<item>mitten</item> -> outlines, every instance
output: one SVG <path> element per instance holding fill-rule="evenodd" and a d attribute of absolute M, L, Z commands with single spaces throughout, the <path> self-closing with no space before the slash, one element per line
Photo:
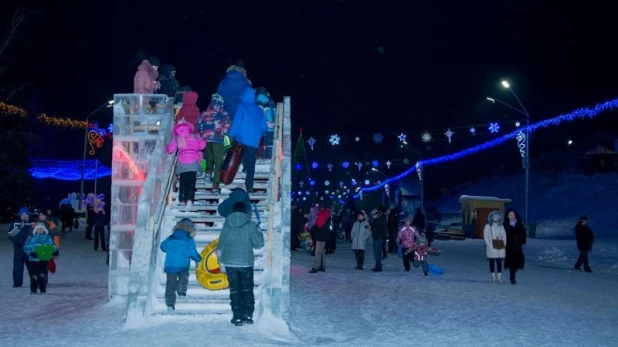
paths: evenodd
<path fill-rule="evenodd" d="M 52 254 L 54 256 L 58 256 L 59 254 L 59 250 L 55 250 Z"/>

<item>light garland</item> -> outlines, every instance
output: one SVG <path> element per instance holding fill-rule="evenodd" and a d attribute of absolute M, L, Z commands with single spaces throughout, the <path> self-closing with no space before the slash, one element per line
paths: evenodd
<path fill-rule="evenodd" d="M 30 160 L 33 166 L 29 171 L 34 179 L 52 179 L 68 181 L 72 181 L 81 180 L 83 160 L 61 160 L 45 159 L 43 160 Z M 91 180 L 104 177 L 111 175 L 111 169 L 105 166 L 100 163 L 96 163 L 97 159 L 85 160 L 84 180 Z"/>
<path fill-rule="evenodd" d="M 521 131 L 516 135 L 517 145 L 519 149 L 521 157 L 524 158 L 526 154 L 526 143 L 525 145 L 526 139 L 526 135 Z"/>
<path fill-rule="evenodd" d="M 507 134 L 499 138 L 487 142 L 458 152 L 419 162 L 420 166 L 424 166 L 435 165 L 446 162 L 463 158 L 494 147 L 502 144 L 509 140 L 516 138 L 520 132 L 532 133 L 534 131 L 551 126 L 557 126 L 566 121 L 570 122 L 579 119 L 593 119 L 601 113 L 618 108 L 618 98 L 597 104 L 594 108 L 580 108 L 570 113 L 561 115 L 532 124 Z M 399 175 L 389 178 L 385 181 L 372 187 L 362 188 L 360 193 L 356 195 L 352 198 L 356 199 L 361 196 L 362 191 L 373 191 L 381 188 L 387 184 L 398 181 L 416 171 L 416 164 Z"/>
<path fill-rule="evenodd" d="M 89 126 L 88 122 L 81 120 L 77 120 L 69 118 L 64 118 L 54 117 L 49 115 L 45 113 L 40 114 L 36 115 L 36 120 L 41 123 L 47 125 L 66 128 L 75 129 L 84 129 Z M 17 116 L 23 118 L 28 118 L 28 112 L 24 108 L 17 106 L 11 105 L 0 101 L 0 114 Z"/>

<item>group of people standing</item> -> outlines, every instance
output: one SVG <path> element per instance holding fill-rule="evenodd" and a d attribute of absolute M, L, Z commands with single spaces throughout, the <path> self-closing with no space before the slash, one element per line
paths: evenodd
<path fill-rule="evenodd" d="M 179 205 L 189 207 L 195 202 L 194 190 L 197 178 L 204 175 L 206 180 L 212 182 L 212 193 L 220 193 L 221 171 L 227 149 L 235 143 L 241 146 L 243 169 L 246 173 L 245 186 L 248 193 L 253 192 L 256 159 L 260 157 L 271 158 L 272 154 L 276 116 L 276 107 L 268 91 L 262 87 L 254 89 L 251 82 L 247 77 L 247 70 L 243 62 L 239 61 L 227 68 L 226 75 L 220 83 L 206 110 L 201 112 L 197 105 L 199 95 L 188 87 L 181 88 L 176 78 L 176 69 L 170 65 L 163 65 L 159 74 L 160 60 L 154 56 L 143 61 L 139 67 L 134 79 L 134 92 L 144 94 L 163 93 L 175 99 L 180 107 L 175 117 L 174 137 L 167 147 L 167 153 L 172 154 L 178 152 L 178 165 L 176 173 L 179 177 Z"/>

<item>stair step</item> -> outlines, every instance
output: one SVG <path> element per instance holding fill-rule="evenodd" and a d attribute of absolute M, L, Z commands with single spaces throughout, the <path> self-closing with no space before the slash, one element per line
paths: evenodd
<path fill-rule="evenodd" d="M 178 296 L 176 301 L 184 303 L 220 303 L 229 304 L 230 299 L 229 297 L 230 293 L 229 289 L 214 291 L 209 290 L 202 287 L 192 286 L 187 288 L 187 296 L 184 297 Z M 155 291 L 155 297 L 161 300 L 165 300 L 165 285 L 159 285 Z M 254 288 L 254 296 L 257 298 L 260 294 L 260 292 L 257 285 Z"/>
<path fill-rule="evenodd" d="M 209 215 L 218 216 L 217 212 L 218 204 L 212 204 L 202 203 L 198 201 L 198 203 L 194 203 L 190 208 L 183 206 L 178 205 L 178 203 L 174 202 L 170 205 L 167 205 L 169 209 L 174 211 L 183 212 L 195 213 L 197 212 L 205 215 Z M 267 204 L 264 199 L 264 203 L 258 204 L 258 210 L 260 213 L 260 217 L 267 214 Z"/>
<path fill-rule="evenodd" d="M 181 316 L 185 319 L 189 318 L 193 318 L 197 320 L 201 323 L 208 322 L 217 322 L 230 321 L 233 316 L 230 309 L 229 304 L 227 310 L 223 311 L 212 311 L 214 310 L 207 311 L 188 309 L 183 310 L 182 306 L 178 307 L 178 305 L 174 311 L 167 311 L 167 309 L 163 309 L 153 310 L 151 314 L 160 318 L 168 318 L 173 321 L 177 316 Z"/>
<path fill-rule="evenodd" d="M 195 272 L 192 266 L 192 270 L 189 274 L 188 283 L 188 288 L 196 288 L 203 291 L 215 293 L 216 292 L 222 292 L 220 291 L 211 291 L 207 289 L 202 287 L 197 280 Z M 263 268 L 258 270 L 257 267 L 254 271 L 254 285 L 257 286 L 261 285 L 263 282 L 263 277 L 264 275 Z M 158 276 L 157 281 L 159 285 L 164 287 L 166 282 L 166 274 L 161 271 Z M 192 262 L 193 267 L 194 263 Z"/>
<path fill-rule="evenodd" d="M 168 313 L 174 315 L 192 312 L 190 313 L 213 314 L 231 314 L 231 309 L 229 303 L 209 304 L 206 305 L 198 303 L 185 303 L 176 301 L 175 310 Z M 152 300 L 152 306 L 154 313 L 161 313 L 168 312 L 165 304 L 165 300 Z"/>

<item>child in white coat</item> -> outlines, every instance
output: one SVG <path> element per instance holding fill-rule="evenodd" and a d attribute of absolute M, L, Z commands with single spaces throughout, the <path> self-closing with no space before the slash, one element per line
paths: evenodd
<path fill-rule="evenodd" d="M 502 262 L 506 254 L 505 250 L 507 239 L 505 230 L 503 224 L 503 214 L 499 211 L 492 211 L 488 217 L 488 224 L 485 225 L 484 230 L 484 238 L 486 246 L 486 253 L 489 263 L 490 271 L 492 275 L 492 283 L 498 283 L 502 284 Z"/>

